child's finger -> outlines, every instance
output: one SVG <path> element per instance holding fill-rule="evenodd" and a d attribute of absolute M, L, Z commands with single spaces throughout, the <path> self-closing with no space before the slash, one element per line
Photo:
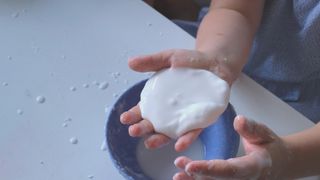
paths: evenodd
<path fill-rule="evenodd" d="M 189 176 L 184 172 L 178 172 L 180 173 L 176 173 L 173 177 L 173 180 L 193 180 L 193 178 Z"/>
<path fill-rule="evenodd" d="M 197 129 L 193 130 L 185 134 L 180 137 L 179 138 L 175 144 L 175 150 L 179 152 L 180 152 L 186 149 L 191 145 L 194 140 L 196 140 L 200 133 L 201 133 L 202 129 Z"/>
<path fill-rule="evenodd" d="M 183 156 L 176 158 L 176 160 L 174 162 L 175 166 L 179 168 L 184 170 L 187 164 L 192 161 L 192 160 L 184 156 Z"/>
<path fill-rule="evenodd" d="M 139 105 L 137 105 L 135 106 L 129 110 L 121 114 L 120 119 L 121 123 L 124 124 L 130 125 L 138 122 L 142 120 L 141 113 Z"/>
<path fill-rule="evenodd" d="M 155 131 L 154 130 L 153 126 L 150 121 L 144 119 L 137 123 L 130 126 L 129 128 L 129 132 L 130 136 L 135 137 L 141 137 L 151 133 Z"/>
<path fill-rule="evenodd" d="M 235 119 L 234 123 L 234 127 L 235 129 L 239 134 L 239 135 L 243 137 L 247 142 L 255 144 L 259 144 L 268 143 L 273 141 L 276 139 L 277 135 L 274 134 L 272 130 L 271 130 L 266 126 L 262 124 L 260 124 L 254 121 L 250 121 L 243 116 L 237 116 Z"/>
<path fill-rule="evenodd" d="M 227 160 L 226 160 L 194 161 L 187 164 L 185 170 L 188 173 L 197 176 L 206 176 L 214 178 L 240 179 L 249 179 L 258 175 L 261 171 L 263 169 L 270 165 L 267 163 L 262 163 L 259 161 L 265 161 L 253 153 L 248 155 Z"/>
<path fill-rule="evenodd" d="M 214 178 L 234 178 L 235 172 L 236 172 L 236 168 L 225 160 L 213 160 L 209 161 L 194 161 L 188 164 L 186 167 L 185 171 L 190 174 L 198 176 L 208 176 Z"/>
<path fill-rule="evenodd" d="M 136 71 L 141 72 L 158 71 L 165 68 L 169 68 L 171 65 L 170 59 L 171 55 L 174 53 L 174 50 L 167 50 L 158 53 L 149 55 L 141 56 L 130 58 L 128 63 L 130 68 Z"/>
<path fill-rule="evenodd" d="M 171 140 L 169 137 L 162 134 L 154 134 L 152 135 L 146 139 L 144 143 L 146 147 L 146 148 L 151 149 L 156 149 L 168 144 Z"/>

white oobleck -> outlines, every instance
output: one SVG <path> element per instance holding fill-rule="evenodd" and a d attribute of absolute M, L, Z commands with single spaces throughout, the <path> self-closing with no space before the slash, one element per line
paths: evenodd
<path fill-rule="evenodd" d="M 216 121 L 219 116 L 223 113 L 227 106 L 229 99 L 230 91 L 230 87 L 227 82 L 223 80 L 211 72 L 205 70 L 186 68 L 169 68 L 156 73 L 149 79 L 141 93 L 141 100 L 139 104 L 143 118 L 149 120 L 153 125 L 156 132 L 164 134 L 174 139 L 176 139 L 190 130 L 207 127 Z"/>

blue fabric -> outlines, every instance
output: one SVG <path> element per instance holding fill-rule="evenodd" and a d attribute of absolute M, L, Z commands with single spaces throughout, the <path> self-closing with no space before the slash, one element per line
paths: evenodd
<path fill-rule="evenodd" d="M 244 70 L 248 75 L 262 79 L 285 82 L 299 82 L 308 81 L 316 79 L 320 79 L 320 0 L 309 0 L 305 1 L 299 0 L 267 0 L 261 25 L 256 37 L 249 61 Z"/>
<path fill-rule="evenodd" d="M 244 72 L 252 78 L 310 119 L 315 122 L 319 122 L 320 118 L 320 54 L 320 1 L 316 0 L 309 0 L 305 1 L 299 0 L 267 0 L 265 5 L 264 12 L 261 24 L 256 36 L 249 60 L 244 68 Z"/>
<path fill-rule="evenodd" d="M 264 12 L 261 24 L 255 38 L 248 62 L 243 71 L 257 82 L 286 102 L 298 111 L 314 122 L 320 122 L 320 0 L 267 0 L 265 5 Z M 206 7 L 199 16 L 199 22 L 202 18 L 204 13 L 208 11 Z"/>

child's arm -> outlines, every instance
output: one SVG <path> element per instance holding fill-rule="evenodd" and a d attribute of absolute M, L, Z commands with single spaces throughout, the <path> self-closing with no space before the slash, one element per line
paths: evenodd
<path fill-rule="evenodd" d="M 230 73 L 230 77 L 225 77 L 229 82 L 233 82 L 238 76 L 247 60 L 249 52 L 251 48 L 253 39 L 261 20 L 264 4 L 264 0 L 257 0 L 253 1 L 243 0 L 212 0 L 209 11 L 202 21 L 197 34 L 196 45 L 196 50 L 207 54 L 214 59 L 219 62 L 219 65 L 223 66 L 227 66 Z"/>
<path fill-rule="evenodd" d="M 303 131 L 299 133 L 284 137 L 284 142 L 287 144 L 290 151 L 289 162 L 287 168 L 284 169 L 284 176 L 290 178 L 295 178 L 307 176 L 320 174 L 320 122 L 316 126 L 310 129 Z"/>

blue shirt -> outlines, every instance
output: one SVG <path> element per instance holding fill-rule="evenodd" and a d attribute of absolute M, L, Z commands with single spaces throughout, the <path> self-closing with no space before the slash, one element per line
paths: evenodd
<path fill-rule="evenodd" d="M 256 35 L 248 62 L 244 68 L 245 73 L 297 110 L 313 121 L 320 122 L 320 0 L 266 0 L 262 21 L 259 29 Z"/>
<path fill-rule="evenodd" d="M 262 22 L 256 36 L 249 60 L 244 70 L 250 76 L 260 79 L 287 82 L 299 82 L 308 81 L 316 79 L 320 79 L 320 0 L 266 0 Z"/>

